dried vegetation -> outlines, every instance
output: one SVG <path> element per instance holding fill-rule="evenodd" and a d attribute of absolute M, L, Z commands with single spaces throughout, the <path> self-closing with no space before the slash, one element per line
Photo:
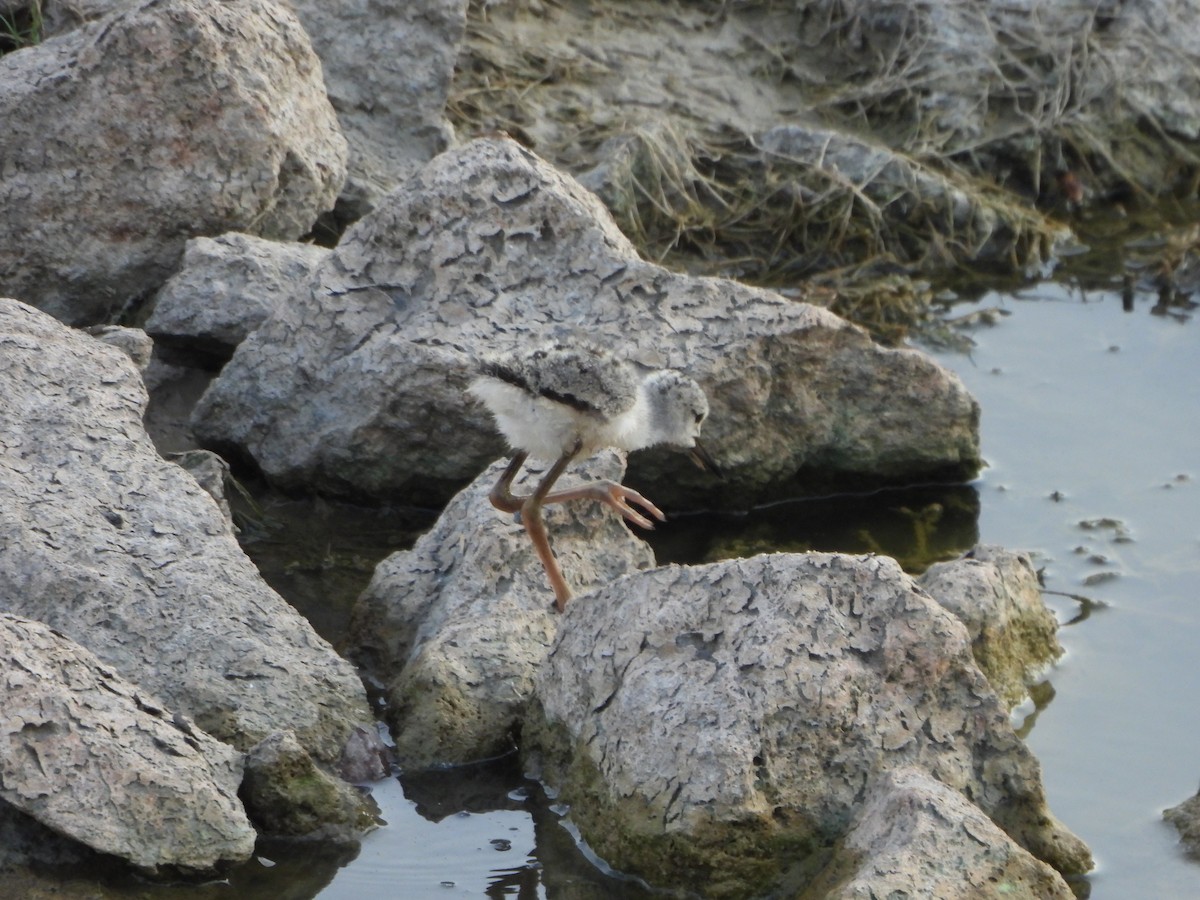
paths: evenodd
<path fill-rule="evenodd" d="M 532 0 L 526 3 L 474 4 L 448 112 L 462 135 L 502 129 L 578 176 L 605 200 L 621 228 L 647 256 L 681 267 L 783 286 L 824 272 L 824 284 L 858 284 L 868 299 L 842 303 L 886 311 L 882 321 L 866 320 L 884 337 L 908 314 L 886 299 L 920 295 L 920 289 L 896 292 L 894 278 L 983 263 L 1010 272 L 1037 271 L 1053 258 L 1069 232 L 1064 223 L 1084 199 L 1064 178 L 1087 185 L 1086 202 L 1114 196 L 1151 197 L 1171 189 L 1196 193 L 1200 164 L 1195 122 L 1187 124 L 1185 96 L 1200 94 L 1200 54 L 1152 17 L 1196 15 L 1195 0 L 1127 9 L 1118 3 L 980 4 L 971 0 L 908 3 L 853 0 L 733 0 L 681 3 L 619 1 L 598 5 L 576 0 Z M 872 294 L 870 284 L 882 275 L 892 276 L 881 294 Z"/>

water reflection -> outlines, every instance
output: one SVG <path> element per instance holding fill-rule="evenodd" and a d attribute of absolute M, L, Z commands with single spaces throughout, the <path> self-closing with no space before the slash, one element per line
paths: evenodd
<path fill-rule="evenodd" d="M 408 548 L 433 522 L 437 513 L 426 509 L 392 506 L 373 508 L 318 498 L 293 499 L 271 491 L 261 484 L 250 484 L 246 492 L 231 498 L 235 519 L 242 531 L 238 539 L 269 585 L 305 616 L 321 636 L 336 646 L 344 639 L 354 601 L 368 583 L 376 564 L 392 552 Z"/>
<path fill-rule="evenodd" d="M 401 774 L 400 781 L 406 798 L 414 804 L 416 812 L 423 818 L 435 823 L 455 814 L 488 812 L 496 810 L 525 810 L 530 797 L 535 796 L 537 785 L 523 777 L 515 753 L 500 758 L 472 765 Z"/>
<path fill-rule="evenodd" d="M 220 878 L 202 883 L 151 881 L 124 866 L 102 860 L 93 861 L 78 873 L 81 880 L 73 882 L 71 869 L 55 869 L 56 888 L 51 892 L 57 897 L 93 900 L 230 900 L 310 900 L 328 887 L 339 872 L 356 858 L 360 848 L 358 843 L 275 841 L 260 838 L 254 856 L 244 864 L 231 868 Z"/>
<path fill-rule="evenodd" d="M 484 893 L 487 897 L 558 898 L 565 900 L 638 900 L 655 896 L 641 884 L 609 870 L 580 843 L 562 814 L 566 811 L 554 802 L 538 783 L 523 776 L 516 753 L 474 765 L 404 774 L 399 778 L 406 798 L 420 817 L 433 824 L 509 811 L 525 813 L 532 825 L 532 848 L 523 863 L 506 863 L 491 868 Z M 502 853 L 519 852 L 518 837 L 490 837 L 487 842 L 488 849 Z"/>
<path fill-rule="evenodd" d="M 694 564 L 767 552 L 837 551 L 851 553 L 875 553 L 894 557 L 908 573 L 921 573 L 933 563 L 957 557 L 977 543 L 979 535 L 980 498 L 975 486 L 934 484 L 878 490 L 867 493 L 787 500 L 765 505 L 741 514 L 705 513 L 680 515 L 647 536 L 660 563 Z"/>

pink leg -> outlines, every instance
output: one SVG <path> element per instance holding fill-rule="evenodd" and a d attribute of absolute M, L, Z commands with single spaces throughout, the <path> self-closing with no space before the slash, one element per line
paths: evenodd
<path fill-rule="evenodd" d="M 504 512 L 515 513 L 519 511 L 524 503 L 529 498 L 514 496 L 511 491 L 511 485 L 527 457 L 527 453 L 523 451 L 518 451 L 514 455 L 501 477 L 490 493 L 489 498 L 494 507 Z"/>
<path fill-rule="evenodd" d="M 570 452 L 561 457 L 546 474 L 532 495 L 525 499 L 521 509 L 521 521 L 546 572 L 555 595 L 556 608 L 561 614 L 572 595 L 558 563 L 553 554 L 542 514 L 542 507 L 554 482 L 559 478 L 575 454 Z"/>
<path fill-rule="evenodd" d="M 654 504 L 638 492 L 613 481 L 598 481 L 555 492 L 549 491 L 579 450 L 576 449 L 562 456 L 548 471 L 531 495 L 519 496 L 512 493 L 512 483 L 528 456 L 523 450 L 515 453 L 500 479 L 490 493 L 489 498 L 493 506 L 505 512 L 520 514 L 521 521 L 547 574 L 556 598 L 556 607 L 561 613 L 572 595 L 553 553 L 541 511 L 545 504 L 567 502 L 573 500 L 596 500 L 608 506 L 630 521 L 646 529 L 653 529 L 653 522 L 632 504 L 636 504 L 660 522 L 667 518 Z"/>
<path fill-rule="evenodd" d="M 666 521 L 666 515 L 650 501 L 638 492 L 621 484 L 607 480 L 593 482 L 548 494 L 544 499 L 544 503 L 557 503 L 583 499 L 599 501 L 618 512 L 626 519 L 646 529 L 653 529 L 653 523 L 646 515 L 629 504 L 635 503 L 659 521 Z"/>

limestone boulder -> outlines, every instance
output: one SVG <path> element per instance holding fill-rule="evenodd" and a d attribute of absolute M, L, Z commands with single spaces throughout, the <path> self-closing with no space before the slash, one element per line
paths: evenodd
<path fill-rule="evenodd" d="M 144 374 L 152 362 L 154 346 L 153 340 L 143 329 L 111 325 L 97 325 L 84 329 L 87 333 L 101 341 L 120 350 L 126 354 L 140 371 Z"/>
<path fill-rule="evenodd" d="M 328 94 L 350 146 L 347 182 L 338 203 L 337 218 L 344 222 L 357 220 L 381 203 L 384 197 L 452 143 L 454 133 L 446 118 L 445 108 L 465 26 L 468 0 L 413 0 L 404 3 L 372 2 L 332 5 L 321 0 L 300 0 L 294 5 L 322 62 Z"/>
<path fill-rule="evenodd" d="M 367 671 L 385 686 L 389 720 L 400 765 L 409 770 L 488 759 L 510 749 L 531 697 L 534 678 L 548 652 L 560 621 L 546 576 L 521 525 L 489 504 L 488 493 L 505 466 L 498 461 L 450 501 L 435 525 L 411 550 L 396 553 L 381 562 L 354 610 L 350 640 Z M 554 551 L 573 590 L 580 595 L 623 574 L 654 565 L 653 554 L 613 512 L 592 501 L 548 506 L 545 517 Z M 568 487 L 574 480 L 621 479 L 624 462 L 611 450 L 569 471 L 560 484 Z M 527 472 L 515 483 L 518 493 L 529 493 L 537 480 Z M 586 595 L 570 602 L 587 603 Z"/>
<path fill-rule="evenodd" d="M 920 351 L 879 348 L 863 331 L 823 310 L 731 281 L 680 275 L 640 259 L 595 196 L 509 139 L 481 139 L 438 157 L 350 231 L 318 272 L 313 288 L 292 299 L 242 344 L 197 407 L 193 425 L 200 440 L 220 452 L 247 457 L 280 486 L 369 498 L 442 498 L 473 476 L 504 449 L 486 414 L 462 394 L 481 356 L 548 339 L 589 341 L 618 349 L 642 366 L 683 368 L 706 388 L 711 408 L 704 440 L 728 474 L 721 488 L 706 474 L 660 451 L 637 454 L 630 461 L 632 482 L 647 486 L 661 504 L 745 505 L 799 480 L 825 484 L 839 480 L 891 481 L 973 472 L 979 465 L 978 406 L 957 378 Z"/>
<path fill-rule="evenodd" d="M 919 769 L 898 769 L 882 774 L 868 789 L 867 797 L 827 867 L 801 896 L 801 900 L 851 900 L 874 897 L 921 897 L 930 900 L 958 900 L 965 897 L 1001 896 L 1018 900 L 1073 900 L 1074 894 L 1059 873 L 1018 845 L 965 797 Z"/>
<path fill-rule="evenodd" d="M 1058 621 L 1043 601 L 1035 570 L 1027 554 L 1010 552 L 1000 547 L 980 545 L 974 548 L 961 559 L 934 564 L 917 580 L 922 588 L 966 625 L 976 661 L 1004 702 L 1013 708 L 1027 696 L 1029 685 L 1063 654 L 1063 649 L 1057 638 Z"/>
<path fill-rule="evenodd" d="M 125 680 L 86 649 L 43 624 L 5 613 L 0 614 L 0 680 L 5 694 L 0 729 L 0 798 L 48 827 L 99 852 L 122 858 L 143 869 L 172 868 L 206 870 L 226 861 L 244 861 L 253 852 L 256 835 L 237 796 L 242 774 L 242 755 L 167 709 L 161 701 Z"/>
<path fill-rule="evenodd" d="M 1048 811 L 1038 763 L 1012 730 L 1007 712 L 971 658 L 967 629 L 919 589 L 891 559 L 813 553 L 768 555 L 692 568 L 669 566 L 620 578 L 566 608 L 550 655 L 537 674 L 535 705 L 521 734 L 526 763 L 553 787 L 589 846 L 616 869 L 711 896 L 754 897 L 798 877 L 819 849 L 845 838 L 863 804 L 866 790 L 883 772 L 914 768 L 968 798 L 1001 830 L 1036 857 L 1065 873 L 1090 869 L 1090 851 Z"/>
<path fill-rule="evenodd" d="M 162 341 L 228 357 L 236 346 L 271 314 L 278 303 L 283 302 L 305 284 L 330 251 L 311 244 L 271 241 L 239 233 L 229 233 L 214 238 L 196 237 L 187 242 L 179 271 L 166 282 L 155 298 L 153 310 L 145 326 L 147 332 Z"/>
<path fill-rule="evenodd" d="M 358 675 L 262 578 L 238 545 L 215 500 L 181 467 L 160 458 L 143 428 L 146 388 L 127 355 L 14 300 L 0 300 L 0 376 L 5 402 L 0 405 L 0 605 L 5 611 L 42 621 L 87 647 L 112 669 L 216 737 L 244 751 L 275 731 L 292 730 L 313 757 L 332 764 L 355 725 L 372 719 Z"/>
<path fill-rule="evenodd" d="M 325 93 L 320 63 L 291 7 L 268 0 L 229 3 L 218 0 L 151 0 L 130 5 L 33 47 L 0 57 L 0 160 L 0 202 L 7 226 L 0 230 L 0 293 L 20 298 L 72 324 L 108 321 L 142 301 L 175 270 L 188 237 L 240 230 L 275 239 L 294 239 L 308 232 L 320 213 L 331 208 L 344 180 L 347 148 Z"/>
<path fill-rule="evenodd" d="M 403 3 L 372 2 L 331 6 L 318 0 L 301 0 L 292 4 L 321 61 L 327 93 L 349 145 L 348 176 L 336 210 L 338 223 L 352 222 L 371 210 L 383 197 L 453 141 L 454 133 L 444 113 L 464 30 L 468 3 L 464 0 L 415 0 Z M 42 0 L 47 34 L 59 34 L 133 4 L 138 0 Z"/>

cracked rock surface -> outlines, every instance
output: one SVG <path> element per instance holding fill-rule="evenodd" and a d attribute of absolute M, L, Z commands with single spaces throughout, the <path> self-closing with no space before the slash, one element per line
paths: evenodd
<path fill-rule="evenodd" d="M 385 685 L 388 699 L 387 715 L 400 764 L 409 770 L 475 761 L 507 752 L 527 709 L 538 667 L 544 662 L 559 622 L 546 576 L 521 525 L 489 504 L 488 493 L 506 464 L 497 461 L 450 502 L 434 527 L 409 550 L 393 554 L 378 565 L 373 579 L 356 604 L 350 636 L 366 668 Z M 596 503 L 574 502 L 546 507 L 545 517 L 554 551 L 579 602 L 588 602 L 583 593 L 618 576 L 654 565 L 653 553 L 613 512 Z M 620 479 L 625 469 L 617 453 L 608 450 L 568 471 L 560 486 L 570 486 L 575 480 Z M 539 476 L 526 470 L 514 484 L 517 494 L 531 492 Z"/>
<path fill-rule="evenodd" d="M 692 568 L 670 566 L 621 578 L 567 607 L 553 648 L 535 683 L 542 717 L 526 726 L 523 749 L 560 794 L 588 843 L 614 867 L 665 883 L 684 883 L 706 892 L 711 879 L 729 879 L 743 886 L 728 896 L 750 896 L 782 879 L 789 867 L 844 836 L 877 775 L 902 766 L 918 769 L 966 797 L 1018 844 L 1062 872 L 1090 869 L 1089 850 L 1047 810 L 1038 763 L 1012 730 L 1005 709 L 971 658 L 969 638 L 962 624 L 928 597 L 888 558 L 815 553 L 768 555 Z"/>
<path fill-rule="evenodd" d="M 137 368 L 124 353 L 13 300 L 0 300 L 0 352 L 4 401 L 0 406 L 0 598 L 2 610 L 42 621 L 88 648 L 110 667 L 219 739 L 245 750 L 276 730 L 291 729 L 313 757 L 332 764 L 355 725 L 372 719 L 358 674 L 293 608 L 269 588 L 238 545 L 218 505 L 184 469 L 159 457 L 142 424 L 147 395 Z"/>
<path fill-rule="evenodd" d="M 502 444 L 482 411 L 462 395 L 479 357 L 550 339 L 590 341 L 617 348 L 639 366 L 683 368 L 706 388 L 711 408 L 704 439 L 729 477 L 723 487 L 658 450 L 634 455 L 630 462 L 633 482 L 653 485 L 658 502 L 744 505 L 807 472 L 822 478 L 910 479 L 922 474 L 973 471 L 979 465 L 978 406 L 956 377 L 919 351 L 880 348 L 861 330 L 826 311 L 728 280 L 682 276 L 641 260 L 594 195 L 509 139 L 481 139 L 439 156 L 349 231 L 316 275 L 316 283 L 282 306 L 238 350 L 196 408 L 194 423 L 200 441 L 213 448 L 251 458 L 277 485 L 359 497 L 444 498 L 502 452 Z"/>
<path fill-rule="evenodd" d="M 223 861 L 245 861 L 253 851 L 256 837 L 237 794 L 242 774 L 242 755 L 164 708 L 161 702 L 123 679 L 84 648 L 41 623 L 0 612 L 0 681 L 5 696 L 0 721 L 0 798 L 58 832 L 101 852 L 126 859 L 137 866 L 152 870 L 167 866 L 204 871 Z"/>

